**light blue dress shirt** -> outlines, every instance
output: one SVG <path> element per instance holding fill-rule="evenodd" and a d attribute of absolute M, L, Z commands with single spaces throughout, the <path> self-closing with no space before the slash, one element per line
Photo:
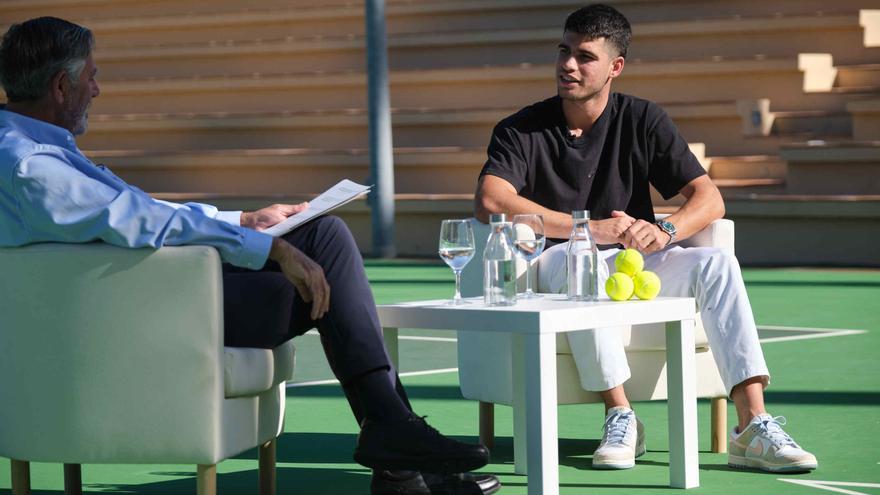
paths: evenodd
<path fill-rule="evenodd" d="M 77 149 L 73 135 L 63 128 L 0 108 L 0 247 L 12 247 L 41 242 L 81 243 L 100 240 L 113 245 L 133 248 L 193 244 L 208 245 L 217 249 L 223 261 L 238 266 L 254 269 L 260 269 L 267 259 L 272 240 L 272 236 L 239 226 L 241 212 L 220 212 L 214 206 L 198 203 L 180 204 L 156 200 L 141 190 L 124 182 L 105 167 L 94 164 Z"/>

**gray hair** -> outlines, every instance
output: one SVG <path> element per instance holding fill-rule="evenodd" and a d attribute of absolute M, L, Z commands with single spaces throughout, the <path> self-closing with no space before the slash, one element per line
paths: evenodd
<path fill-rule="evenodd" d="M 64 20 L 52 17 L 40 17 L 18 24 L 12 25 L 4 36 L 0 48 L 0 81 L 10 102 L 29 101 L 38 100 L 47 94 L 52 78 L 60 71 L 64 70 L 75 88 L 77 84 L 86 60 L 91 54 L 95 43 L 93 33 L 88 29 Z"/>

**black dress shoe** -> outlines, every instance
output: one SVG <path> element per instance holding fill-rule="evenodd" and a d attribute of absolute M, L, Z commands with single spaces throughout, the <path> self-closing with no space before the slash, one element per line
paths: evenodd
<path fill-rule="evenodd" d="M 374 470 L 371 481 L 370 491 L 371 495 L 431 495 L 431 492 L 421 475 L 418 471 L 398 471 Z"/>
<path fill-rule="evenodd" d="M 457 473 L 469 471 L 485 466 L 489 459 L 489 451 L 483 445 L 463 443 L 444 436 L 425 422 L 423 418 L 413 415 L 403 421 L 383 422 L 365 420 L 362 424 L 354 454 L 354 460 L 360 464 L 374 469 L 387 470 L 402 470 L 425 471 L 437 473 Z"/>
<path fill-rule="evenodd" d="M 500 482 L 496 476 L 490 474 L 480 473 L 471 473 L 441 474 L 426 472 L 421 472 L 422 476 L 432 495 L 490 495 L 498 491 L 501 487 Z"/>
<path fill-rule="evenodd" d="M 500 489 L 500 482 L 495 476 L 488 474 L 476 473 L 463 473 L 442 475 L 434 473 L 420 473 L 416 471 L 374 471 L 371 483 L 371 495 L 491 495 Z"/>

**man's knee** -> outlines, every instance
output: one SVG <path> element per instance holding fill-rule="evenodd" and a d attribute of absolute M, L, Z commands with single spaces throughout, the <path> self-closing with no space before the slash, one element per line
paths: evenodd
<path fill-rule="evenodd" d="M 713 247 L 688 248 L 693 279 L 698 287 L 725 286 L 741 280 L 741 271 L 737 260 L 731 251 L 725 249 Z"/>
<path fill-rule="evenodd" d="M 555 247 L 546 251 L 537 259 L 536 267 L 538 274 L 538 292 L 558 293 L 565 289 L 566 283 L 566 249 Z"/>
<path fill-rule="evenodd" d="M 294 238 L 309 239 L 317 246 L 322 246 L 328 243 L 336 245 L 348 243 L 354 244 L 354 238 L 346 224 L 341 218 L 331 215 L 325 215 L 314 219 L 288 234 L 285 238 L 295 244 Z"/>
<path fill-rule="evenodd" d="M 315 227 L 321 231 L 330 234 L 344 233 L 350 236 L 350 232 L 345 222 L 339 217 L 332 215 L 325 215 L 314 220 Z"/>
<path fill-rule="evenodd" d="M 715 247 L 696 247 L 687 249 L 691 252 L 695 259 L 697 265 L 704 271 L 709 269 L 716 270 L 720 269 L 725 270 L 738 269 L 738 262 L 733 254 L 729 250 Z"/>
<path fill-rule="evenodd" d="M 359 254 L 359 249 L 353 235 L 344 221 L 336 216 L 328 215 L 319 218 L 315 220 L 314 233 L 314 249 L 331 253 Z"/>

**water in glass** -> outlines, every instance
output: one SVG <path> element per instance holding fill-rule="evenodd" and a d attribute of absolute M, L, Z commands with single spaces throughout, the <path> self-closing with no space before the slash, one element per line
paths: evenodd
<path fill-rule="evenodd" d="M 455 294 L 450 304 L 464 304 L 460 294 L 461 271 L 473 257 L 475 249 L 475 244 L 473 230 L 469 220 L 442 220 L 438 251 L 440 256 L 452 269 L 455 275 Z"/>

